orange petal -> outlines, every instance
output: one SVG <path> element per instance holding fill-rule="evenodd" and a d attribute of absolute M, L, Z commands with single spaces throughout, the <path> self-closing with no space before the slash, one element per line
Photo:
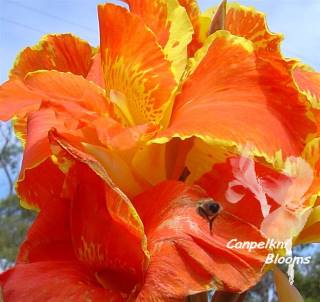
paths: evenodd
<path fill-rule="evenodd" d="M 102 88 L 80 76 L 62 72 L 52 71 L 39 71 L 28 74 L 25 79 L 24 82 L 28 88 L 45 96 L 45 98 L 56 102 L 74 102 L 86 109 L 98 113 L 108 113 L 110 106 Z"/>
<path fill-rule="evenodd" d="M 140 193 L 149 185 L 147 180 L 140 176 L 140 171 L 136 170 L 132 163 L 132 159 L 135 153 L 139 152 L 146 140 L 153 136 L 158 128 L 158 126 L 152 123 L 128 127 L 124 127 L 117 122 L 109 118 L 98 118 L 95 120 L 86 122 L 84 126 L 77 131 L 72 133 L 63 133 L 63 137 L 73 145 L 94 157 L 104 168 L 116 185 L 130 198 Z"/>
<path fill-rule="evenodd" d="M 76 161 L 75 166 L 71 168 L 67 186 L 68 194 L 72 200 L 72 212 L 71 230 L 77 256 L 82 261 L 92 266 L 100 269 L 105 268 L 129 272 L 136 276 L 140 275 L 148 261 L 147 256 L 145 237 L 142 224 L 137 214 L 130 201 L 122 191 L 116 187 L 101 164 L 91 156 L 73 147 L 66 141 L 59 137 L 57 133 L 51 132 L 50 136 L 52 144 L 56 143 L 61 148 L 67 152 L 72 159 Z M 130 251 L 125 247 L 130 243 Z M 105 229 L 102 237 L 100 230 Z"/>
<path fill-rule="evenodd" d="M 10 73 L 10 78 L 18 78 L 23 79 L 27 73 L 39 70 L 55 70 L 65 72 L 69 72 L 86 77 L 92 64 L 92 58 L 94 54 L 94 49 L 86 42 L 70 34 L 64 34 L 54 35 L 50 34 L 43 37 L 38 44 L 32 47 L 28 47 L 21 52 L 17 58 L 14 66 Z"/>
<path fill-rule="evenodd" d="M 302 65 L 298 65 L 294 68 L 293 72 L 293 76 L 296 84 L 299 89 L 308 99 L 313 108 L 320 109 L 320 73 L 314 71 L 306 66 Z"/>
<path fill-rule="evenodd" d="M 59 120 L 59 114 L 50 109 L 44 108 L 29 115 L 27 120 L 25 132 L 26 141 L 22 165 L 17 183 L 16 189 L 21 199 L 22 205 L 27 208 L 41 209 L 45 203 L 50 202 L 52 198 L 56 197 L 58 198 L 61 191 L 64 176 L 52 162 L 50 158 L 51 154 L 50 146 L 48 138 L 48 133 L 53 126 L 63 132 L 67 130 L 64 123 L 66 121 L 63 117 Z M 69 120 L 69 127 L 71 127 L 71 124 Z"/>
<path fill-rule="evenodd" d="M 167 10 L 167 5 L 164 1 L 156 0 L 152 1 L 142 0 L 123 0 L 123 2 L 127 3 L 131 12 L 141 17 L 144 22 L 151 30 L 155 35 L 159 44 L 164 47 L 168 41 L 169 37 L 170 24 L 167 24 L 168 11 Z"/>
<path fill-rule="evenodd" d="M 281 34 L 272 33 L 269 29 L 267 25 L 265 14 L 256 10 L 252 7 L 248 7 L 240 5 L 237 3 L 228 3 L 225 21 L 225 30 L 227 30 L 232 34 L 238 36 L 243 37 L 251 41 L 254 45 L 258 52 L 262 51 L 266 54 L 271 53 L 280 54 L 280 44 L 283 38 Z M 216 10 L 215 8 L 212 12 L 208 13 L 211 17 L 215 12 Z"/>
<path fill-rule="evenodd" d="M 93 58 L 93 62 L 88 74 L 86 78 L 87 80 L 92 81 L 98 85 L 103 88 L 105 88 L 105 86 L 103 74 L 100 50 Z"/>
<path fill-rule="evenodd" d="M 222 145 L 238 144 L 243 145 L 249 143 L 268 156 L 273 156 L 280 149 L 284 155 L 300 154 L 304 147 L 307 135 L 315 131 L 315 126 L 307 116 L 307 110 L 302 97 L 293 86 L 292 78 L 287 68 L 286 62 L 281 60 L 267 60 L 257 57 L 251 42 L 242 38 L 236 37 L 225 31 L 220 31 L 211 36 L 213 40 L 206 55 L 195 70 L 183 85 L 181 94 L 177 96 L 169 128 L 160 134 L 156 142 L 163 143 L 174 137 L 185 138 L 195 136 L 210 144 L 218 143 Z"/>
<path fill-rule="evenodd" d="M 169 100 L 172 91 L 175 85 L 169 62 L 165 60 L 164 54 L 157 43 L 153 35 L 140 18 L 128 12 L 124 8 L 109 4 L 103 6 L 99 6 L 99 14 L 101 38 L 101 54 L 107 93 L 110 94 L 117 109 L 118 114 L 126 124 L 130 124 L 134 123 L 139 124 L 151 121 L 159 121 L 163 115 L 164 107 Z"/>
<path fill-rule="evenodd" d="M 23 82 L 19 80 L 11 80 L 0 86 L 0 119 L 5 121 L 16 115 L 21 119 L 27 114 L 39 109 L 42 102 L 52 102 L 58 105 L 66 104 L 70 101 L 69 107 L 65 109 L 66 111 L 76 104 L 84 109 L 99 113 L 108 114 L 111 108 L 102 88 L 85 79 L 81 76 L 74 75 L 70 73 L 66 73 L 54 71 L 40 71 L 29 73 L 26 77 Z"/>
<path fill-rule="evenodd" d="M 103 89 L 79 76 L 74 75 L 70 73 L 65 73 L 54 71 L 42 71 L 28 74 L 23 83 L 17 80 L 8 82 L 1 87 L 0 98 L 0 104 L 5 108 L 4 113 L 4 118 L 9 118 L 16 113 L 18 116 L 16 123 L 18 125 L 17 129 L 22 137 L 27 140 L 25 147 L 23 162 L 17 188 L 24 206 L 34 208 L 41 208 L 41 204 L 47 200 L 47 194 L 42 195 L 36 192 L 36 188 L 43 192 L 42 187 L 46 187 L 44 181 L 49 179 L 45 177 L 39 181 L 40 185 L 33 184 L 39 182 L 31 176 L 34 172 L 27 173 L 33 180 L 25 179 L 25 170 L 34 168 L 49 158 L 51 154 L 48 138 L 48 133 L 51 128 L 56 128 L 62 132 L 75 130 L 83 120 L 85 118 L 91 120 L 99 113 L 104 114 L 108 114 L 108 103 L 105 97 Z"/>
<path fill-rule="evenodd" d="M 23 174 L 26 169 L 30 169 L 38 165 L 49 157 L 50 157 L 51 153 L 48 138 L 48 134 L 49 130 L 53 127 L 60 129 L 64 129 L 62 122 L 64 121 L 59 121 L 56 115 L 53 110 L 47 109 L 43 109 L 29 115 L 27 126 L 27 140 L 24 152 L 23 160 L 20 179 L 23 178 Z"/>
<path fill-rule="evenodd" d="M 13 81 L 8 81 L 0 86 L 0 120 L 7 121 L 17 114 L 21 114 L 23 115 L 28 112 L 31 112 L 38 109 L 40 107 L 41 101 L 43 96 L 36 92 L 32 91 L 25 86 L 24 83 L 18 80 Z"/>
<path fill-rule="evenodd" d="M 171 62 L 171 67 L 175 80 L 179 82 L 186 68 L 188 58 L 187 51 L 194 33 L 194 29 L 190 19 L 190 15 L 186 12 L 185 7 L 181 6 L 178 0 L 167 1 L 159 0 L 150 1 L 146 0 L 124 0 L 124 2 L 128 3 L 131 12 L 139 16 L 152 31 L 156 37 L 157 41 L 163 49 L 166 59 Z M 191 9 L 192 3 L 184 3 Z"/>
<path fill-rule="evenodd" d="M 0 276 L 0 283 L 3 293 L 4 301 L 17 302 L 29 302 L 50 301 L 55 302 L 68 301 L 72 302 L 87 301 L 93 301 L 97 302 L 108 301 L 122 302 L 127 301 L 121 297 L 120 293 L 110 288 L 106 289 L 101 286 L 96 279 L 91 271 L 78 263 L 69 261 L 43 261 L 30 264 L 20 264 Z"/>
<path fill-rule="evenodd" d="M 266 250 L 257 250 L 250 253 L 246 250 L 236 250 L 227 248 L 227 244 L 231 239 L 260 241 L 264 240 L 260 234 L 259 230 L 243 220 L 238 220 L 235 216 L 223 211 L 219 214 L 213 223 L 212 235 L 209 229 L 208 221 L 200 216 L 197 212 L 198 205 L 207 195 L 198 187 L 190 187 L 180 182 L 168 181 L 162 183 L 134 198 L 134 204 L 144 224 L 151 256 L 151 261 L 146 276 L 145 283 L 138 297 L 138 301 L 146 301 L 154 299 L 179 299 L 198 292 L 206 291 L 211 288 L 215 288 L 238 292 L 243 291 L 254 285 L 261 276 L 266 254 Z M 154 206 L 150 207 L 150 201 Z"/>
<path fill-rule="evenodd" d="M 120 123 L 110 118 L 100 118 L 94 120 L 89 126 L 95 128 L 99 139 L 101 143 L 107 146 L 112 149 L 121 150 L 127 150 L 137 146 L 138 142 L 144 142 L 153 137 L 159 129 L 159 126 L 153 123 L 149 123 L 127 127 L 122 126 Z"/>

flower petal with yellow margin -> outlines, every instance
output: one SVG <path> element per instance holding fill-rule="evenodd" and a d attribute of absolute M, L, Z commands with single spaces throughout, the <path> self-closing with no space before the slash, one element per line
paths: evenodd
<path fill-rule="evenodd" d="M 147 28 L 139 17 L 130 13 L 124 8 L 109 4 L 98 7 L 99 14 L 101 38 L 101 53 L 106 89 L 117 109 L 117 113 L 123 118 L 124 123 L 129 124 L 135 123 L 139 124 L 151 121 L 159 121 L 163 114 L 164 108 L 169 101 L 172 92 L 176 85 L 173 75 L 170 69 L 170 64 L 165 58 L 164 54 L 151 31 Z"/>
<path fill-rule="evenodd" d="M 286 62 L 279 59 L 271 60 L 265 60 L 256 55 L 252 42 L 224 31 L 219 31 L 212 35 L 212 42 L 206 55 L 183 85 L 180 93 L 176 99 L 169 127 L 159 134 L 153 142 L 160 143 L 166 142 L 173 137 L 187 138 L 193 136 L 198 137 L 209 144 L 221 141 L 232 142 L 243 145 L 249 143 L 262 152 L 272 156 L 281 149 L 283 156 L 294 155 L 300 155 L 309 134 L 316 131 L 315 125 L 308 117 L 304 99 L 295 88 L 291 75 L 287 68 Z M 299 128 L 295 127 L 299 123 Z"/>
<path fill-rule="evenodd" d="M 311 68 L 305 65 L 299 64 L 297 64 L 293 71 L 293 76 L 296 84 L 299 89 L 308 99 L 312 107 L 316 109 L 320 109 L 320 73 L 316 72 Z"/>
<path fill-rule="evenodd" d="M 159 44 L 162 46 L 165 56 L 171 63 L 171 68 L 176 81 L 179 82 L 182 75 L 186 67 L 188 58 L 187 49 L 192 39 L 194 31 L 192 24 L 192 20 L 189 19 L 188 13 L 178 0 L 171 0 L 167 1 L 161 0 L 150 1 L 146 0 L 124 0 L 124 2 L 128 3 L 131 12 L 141 17 L 144 22 L 152 31 L 155 35 Z"/>
<path fill-rule="evenodd" d="M 163 47 L 166 45 L 169 39 L 169 32 L 171 24 L 167 22 L 169 12 L 168 11 L 167 5 L 166 1 L 162 0 L 156 0 L 152 1 L 144 0 L 121 0 L 128 4 L 130 12 L 140 17 L 143 21 L 147 27 L 149 27 L 156 37 L 158 43 Z"/>
<path fill-rule="evenodd" d="M 191 22 L 192 23 L 194 32 L 193 37 L 191 42 L 188 46 L 188 53 L 189 57 L 193 57 L 193 56 L 197 49 L 199 49 L 202 45 L 200 31 L 201 33 L 201 25 L 200 16 L 201 12 L 198 4 L 196 0 L 179 0 L 180 5 L 182 5 L 186 10 Z"/>
<path fill-rule="evenodd" d="M 143 270 L 147 264 L 149 255 L 147 249 L 143 225 L 136 211 L 128 197 L 116 186 L 101 163 L 92 156 L 73 146 L 55 131 L 51 131 L 49 135 L 52 146 L 54 146 L 58 158 L 63 157 L 65 160 L 75 162 L 68 171 L 69 175 L 65 186 L 67 197 L 71 198 L 75 209 L 78 208 L 74 213 L 79 219 L 75 218 L 74 225 L 71 229 L 76 241 L 77 247 L 76 252 L 80 260 L 95 266 L 106 266 L 111 269 L 117 269 L 117 264 L 124 269 L 130 267 L 125 265 L 124 261 L 132 261 L 132 268 L 137 274 Z M 135 246 L 131 247 L 135 252 L 134 257 L 130 260 L 126 255 L 125 247 L 120 248 L 120 245 L 127 242 L 113 236 L 105 236 L 102 238 L 100 233 L 95 229 L 94 222 L 96 216 L 97 220 L 102 225 L 106 223 L 105 220 L 110 220 L 115 224 L 113 228 L 124 231 L 131 239 L 127 239 L 132 243 L 135 242 Z M 101 251 L 99 245 L 95 245 L 92 255 L 90 248 L 90 242 L 101 243 Z M 91 206 L 95 206 L 95 211 L 87 211 Z M 94 212 L 98 215 L 88 216 L 89 212 Z M 96 200 L 92 204 L 92 196 Z M 107 211 L 109 215 L 102 214 Z M 115 260 L 112 253 L 119 261 Z M 111 246 L 114 239 L 114 247 Z M 91 230 L 88 226 L 92 225 Z M 105 243 L 99 242 L 105 240 Z M 93 192 L 97 193 L 93 196 Z"/>
<path fill-rule="evenodd" d="M 265 51 L 268 53 L 280 53 L 280 44 L 283 38 L 282 34 L 276 34 L 271 32 L 268 28 L 266 20 L 265 14 L 256 10 L 252 7 L 243 6 L 237 3 L 227 3 L 227 12 L 225 22 L 225 30 L 227 30 L 232 34 L 238 36 L 243 37 L 253 42 L 255 48 L 259 51 Z M 204 22 L 205 26 L 208 26 L 207 30 L 204 31 L 208 32 L 209 30 L 209 21 L 212 17 L 216 9 L 214 8 L 206 11 L 201 17 L 209 19 L 207 22 Z"/>
<path fill-rule="evenodd" d="M 91 47 L 90 44 L 83 40 L 70 34 L 51 34 L 43 37 L 37 45 L 25 48 L 18 56 L 14 65 L 14 66 L 10 72 L 10 78 L 18 78 L 23 79 L 27 73 L 39 70 L 55 70 L 63 72 L 69 72 L 86 77 L 92 64 L 92 58 L 95 52 L 94 48 Z"/>

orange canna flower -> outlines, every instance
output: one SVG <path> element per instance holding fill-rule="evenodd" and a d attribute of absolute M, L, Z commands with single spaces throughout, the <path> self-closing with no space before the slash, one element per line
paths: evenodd
<path fill-rule="evenodd" d="M 213 288 L 234 292 L 243 292 L 255 284 L 267 269 L 264 264 L 267 251 L 231 251 L 225 246 L 232 237 L 245 241 L 265 241 L 270 217 L 277 225 L 283 223 L 283 212 L 291 216 L 292 222 L 286 231 L 299 242 L 316 241 L 320 218 L 316 200 L 319 189 L 319 153 L 314 151 L 320 142 L 316 119 L 317 113 L 307 90 L 317 95 L 315 76 L 302 73 L 297 62 L 283 58 L 279 49 L 281 36 L 269 32 L 262 13 L 235 4 L 201 13 L 194 0 L 151 1 L 126 0 L 130 10 L 111 4 L 100 5 L 98 9 L 100 26 L 100 46 L 97 50 L 84 41 L 69 34 L 45 36 L 37 46 L 23 50 L 10 73 L 10 79 L 0 86 L 0 120 L 13 119 L 16 131 L 25 147 L 21 172 L 16 186 L 24 207 L 41 211 L 21 248 L 16 267 L 0 276 L 5 301 L 61 301 L 102 300 L 127 301 L 182 301 L 186 296 Z M 309 193 L 303 192 L 298 197 L 302 211 L 287 210 L 294 200 L 275 198 L 282 192 L 288 192 L 298 175 L 286 173 L 285 168 L 292 158 L 311 166 L 311 175 L 316 180 L 305 185 Z M 217 201 L 223 209 L 213 221 L 212 235 L 207 220 L 196 211 L 204 200 Z M 252 146 L 249 157 L 239 157 L 248 143 Z M 211 22 L 213 15 L 224 14 L 214 28 Z M 233 189 L 238 184 L 248 193 L 243 196 Z M 238 168 L 243 159 L 249 170 Z M 265 185 L 259 188 L 259 177 L 265 178 Z M 295 230 L 295 221 L 301 222 L 300 228 Z M 275 235 L 288 236 L 280 231 Z M 270 177 L 277 181 L 275 187 Z"/>
<path fill-rule="evenodd" d="M 63 198 L 53 199 L 45 205 L 29 232 L 26 240 L 21 247 L 16 267 L 3 274 L 0 279 L 3 290 L 4 299 L 10 301 L 20 301 L 28 296 L 28 301 L 45 301 L 49 299 L 77 301 L 87 299 L 98 301 L 112 300 L 117 301 L 183 301 L 187 295 L 215 287 L 226 290 L 241 291 L 249 284 L 255 284 L 262 273 L 261 269 L 266 255 L 266 249 L 255 252 L 241 251 L 229 251 L 225 244 L 235 236 L 234 227 L 237 226 L 238 238 L 243 240 L 248 237 L 258 241 L 264 240 L 258 229 L 249 223 L 245 223 L 227 212 L 221 212 L 214 222 L 214 232 L 210 234 L 208 224 L 196 211 L 197 204 L 208 197 L 205 191 L 196 186 L 192 187 L 177 181 L 166 181 L 138 195 L 130 201 L 118 188 L 114 187 L 100 163 L 86 154 L 82 154 L 52 134 L 52 138 L 61 148 L 60 152 L 68 152 L 65 158 L 71 165 L 67 178 Z M 25 286 L 19 286 L 23 280 L 29 280 L 24 282 Z"/>

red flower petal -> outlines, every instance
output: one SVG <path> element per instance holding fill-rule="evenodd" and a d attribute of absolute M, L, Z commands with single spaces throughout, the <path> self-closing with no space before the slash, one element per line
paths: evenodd
<path fill-rule="evenodd" d="M 28 232 L 27 237 L 20 248 L 19 254 L 17 258 L 17 263 L 28 263 L 44 261 L 76 261 L 71 239 L 70 228 L 70 201 L 63 199 L 56 199 L 53 195 L 51 200 L 45 200 L 47 201 Z"/>
<path fill-rule="evenodd" d="M 143 238 L 137 227 L 133 211 L 130 207 L 130 201 L 112 189 L 93 171 L 83 164 L 76 164 L 73 171 L 70 181 L 76 186 L 74 195 L 72 196 L 71 217 L 71 227 L 72 239 L 78 259 L 94 268 L 102 270 L 106 268 L 123 272 L 129 273 L 135 276 L 140 277 L 146 265 L 146 256 L 143 250 Z"/>
<path fill-rule="evenodd" d="M 138 297 L 138 301 L 145 301 L 156 299 L 182 298 L 188 295 L 215 287 L 236 292 L 245 290 L 254 285 L 261 276 L 266 254 L 266 250 L 261 250 L 249 252 L 245 250 L 229 250 L 226 245 L 231 239 L 259 241 L 264 240 L 260 234 L 259 230 L 243 220 L 239 220 L 229 213 L 222 211 L 214 221 L 212 235 L 210 233 L 208 222 L 197 213 L 197 204 L 207 196 L 198 188 L 191 188 L 182 183 L 169 181 L 160 184 L 135 198 L 134 204 L 145 226 L 151 258 L 144 285 Z"/>
<path fill-rule="evenodd" d="M 66 141 L 59 137 L 57 133 L 52 132 L 50 136 L 52 144 L 56 144 L 55 148 L 59 147 L 70 155 L 65 158 L 68 161 L 75 161 L 69 173 L 68 179 L 65 186 L 68 198 L 71 199 L 72 204 L 71 209 L 71 229 L 72 239 L 76 254 L 79 260 L 98 270 L 109 269 L 132 274 L 136 278 L 141 277 L 142 272 L 147 264 L 148 258 L 146 248 L 146 240 L 142 224 L 137 214 L 130 201 L 122 191 L 116 187 L 101 164 L 91 156 L 75 148 Z M 129 243 L 130 249 L 126 248 Z"/>
<path fill-rule="evenodd" d="M 4 301 L 13 302 L 31 302 L 50 301 L 55 302 L 68 301 L 72 302 L 87 301 L 103 302 L 107 301 L 122 302 L 126 301 L 119 293 L 111 288 L 106 289 L 101 286 L 96 279 L 91 271 L 78 263 L 69 261 L 44 261 L 30 264 L 20 264 L 0 276 L 0 284 L 2 288 Z"/>

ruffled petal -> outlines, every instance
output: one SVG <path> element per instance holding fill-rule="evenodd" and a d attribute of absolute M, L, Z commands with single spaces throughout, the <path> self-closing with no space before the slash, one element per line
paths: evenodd
<path fill-rule="evenodd" d="M 77 165 L 74 177 L 71 181 L 77 185 L 76 190 L 73 196 L 71 215 L 72 218 L 71 223 L 72 240 L 79 260 L 86 263 L 91 266 L 99 268 L 108 268 L 132 274 L 140 277 L 146 264 L 145 257 L 142 247 L 141 227 L 138 226 L 137 215 L 130 204 L 130 201 L 126 199 L 111 188 L 96 174 L 84 165 Z"/>
<path fill-rule="evenodd" d="M 68 198 L 72 200 L 71 211 L 71 228 L 72 240 L 76 254 L 79 260 L 97 269 L 109 269 L 129 273 L 138 278 L 141 274 L 148 262 L 148 253 L 146 249 L 146 240 L 142 223 L 130 201 L 120 189 L 116 187 L 103 167 L 98 161 L 91 156 L 75 148 L 66 141 L 60 137 L 57 133 L 51 132 L 50 136 L 51 142 L 55 147 L 57 154 L 56 156 L 62 160 L 62 156 L 66 161 L 75 161 L 68 173 L 68 179 L 65 186 Z M 128 244 L 130 245 L 130 249 L 127 249 Z M 57 148 L 62 148 L 60 152 Z"/>
<path fill-rule="evenodd" d="M 145 0 L 123 0 L 123 2 L 127 3 L 131 12 L 139 16 L 143 21 L 151 30 L 157 38 L 157 42 L 163 47 L 165 46 L 168 41 L 170 33 L 170 24 L 168 24 L 167 20 L 169 12 L 168 11 L 166 1 L 158 0 L 151 1 Z"/>
<path fill-rule="evenodd" d="M 185 9 L 178 0 L 165 1 L 161 0 L 150 1 L 146 0 L 124 0 L 124 2 L 128 3 L 131 12 L 141 17 L 144 22 L 152 31 L 155 35 L 158 43 L 162 46 L 165 56 L 171 63 L 171 68 L 176 81 L 179 82 L 187 64 L 188 55 L 187 50 L 190 45 L 194 31 L 192 24 L 192 20 L 189 19 L 188 13 Z M 190 10 L 191 10 L 192 3 L 182 3 L 189 6 Z"/>
<path fill-rule="evenodd" d="M 43 261 L 30 264 L 20 264 L 5 273 L 0 275 L 0 285 L 2 290 L 4 301 L 15 302 L 29 302 L 50 301 L 55 302 L 68 301 L 72 302 L 87 301 L 103 302 L 108 301 L 122 302 L 126 301 L 119 292 L 110 287 L 107 289 L 102 287 L 95 278 L 93 272 L 78 263 L 69 261 Z"/>
<path fill-rule="evenodd" d="M 208 221 L 200 216 L 197 211 L 200 202 L 208 196 L 198 187 L 188 187 L 183 182 L 168 181 L 162 183 L 134 198 L 134 204 L 144 224 L 147 236 L 151 259 L 146 276 L 144 285 L 138 297 L 138 301 L 147 301 L 159 299 L 179 299 L 195 293 L 215 288 L 238 292 L 243 291 L 255 284 L 261 275 L 266 254 L 266 250 L 257 250 L 253 251 L 229 249 L 226 244 L 232 239 L 236 238 L 240 241 L 247 240 L 264 241 L 258 229 L 243 220 L 239 220 L 228 212 L 222 211 L 213 222 L 212 233 L 210 231 Z"/>
<path fill-rule="evenodd" d="M 51 128 L 55 127 L 61 130 L 64 129 L 62 121 L 58 120 L 56 115 L 51 109 L 42 109 L 29 115 L 26 134 L 27 138 L 24 153 L 20 174 L 16 185 L 16 189 L 21 199 L 22 206 L 34 209 L 41 209 L 44 204 L 51 201 L 51 198 L 59 197 L 63 182 L 63 175 L 53 163 L 50 158 L 51 152 L 48 137 L 48 133 Z"/>
<path fill-rule="evenodd" d="M 305 65 L 297 64 L 293 71 L 293 76 L 296 84 L 298 88 L 308 99 L 312 107 L 316 109 L 320 109 L 320 73 L 316 72 L 309 67 Z"/>
<path fill-rule="evenodd" d="M 228 3 L 227 8 L 225 22 L 225 30 L 227 30 L 232 34 L 236 36 L 243 37 L 251 41 L 254 45 L 257 51 L 267 54 L 275 54 L 280 55 L 280 44 L 284 36 L 281 34 L 272 33 L 269 29 L 266 20 L 265 14 L 261 12 L 256 10 L 252 7 L 243 6 L 237 3 Z M 202 17 L 210 20 L 216 11 L 216 8 L 212 9 L 209 9 Z M 209 30 L 208 21 L 203 23 L 204 27 L 208 26 L 206 32 L 210 31 Z"/>
<path fill-rule="evenodd" d="M 44 173 L 43 168 L 39 168 L 38 172 L 32 171 L 26 174 L 26 170 L 34 169 L 47 160 L 50 162 L 51 151 L 48 139 L 48 133 L 51 128 L 55 128 L 63 133 L 75 131 L 84 120 L 90 120 L 97 118 L 97 114 L 108 114 L 108 104 L 102 89 L 96 85 L 86 80 L 82 77 L 71 74 L 54 71 L 42 71 L 27 74 L 23 84 L 20 80 L 10 81 L 1 87 L 0 98 L 0 103 L 5 109 L 5 118 L 9 118 L 16 114 L 16 128 L 25 141 L 25 147 L 23 161 L 21 170 L 17 185 L 17 190 L 22 200 L 23 205 L 30 208 L 41 208 L 41 205 L 48 200 L 48 195 L 45 191 L 48 185 L 55 193 L 58 187 L 49 183 L 46 186 L 46 181 L 50 182 L 49 177 L 44 176 L 41 180 L 37 181 L 37 173 Z M 50 163 L 50 170 L 55 170 Z M 59 172 L 51 172 L 58 176 Z"/>
<path fill-rule="evenodd" d="M 55 70 L 63 72 L 69 72 L 86 77 L 92 64 L 92 58 L 95 51 L 87 42 L 76 37 L 70 34 L 59 34 L 55 35 L 51 34 L 43 37 L 38 44 L 32 47 L 27 47 L 21 52 L 17 58 L 14 66 L 10 73 L 10 78 L 18 78 L 23 79 L 27 73 L 39 70 Z"/>
<path fill-rule="evenodd" d="M 38 109 L 40 105 L 43 96 L 36 92 L 32 91 L 24 85 L 24 83 L 18 80 L 8 81 L 0 86 L 0 119 L 3 121 L 7 121 L 17 114 L 25 115 L 25 113 L 34 111 Z"/>
<path fill-rule="evenodd" d="M 225 29 L 231 32 L 232 34 L 243 37 L 253 42 L 256 48 L 263 51 L 274 52 L 278 52 L 280 47 L 280 43 L 284 37 L 280 34 L 271 33 L 267 26 L 266 18 L 264 13 L 258 11 L 251 7 L 247 7 L 234 3 L 227 5 L 227 13 L 226 18 Z"/>
<path fill-rule="evenodd" d="M 84 77 L 68 73 L 53 71 L 37 71 L 39 72 L 34 72 L 27 75 L 24 81 L 25 85 L 31 90 L 38 93 L 43 96 L 43 98 L 55 101 L 57 103 L 62 102 L 70 102 L 78 104 L 84 108 L 92 111 L 96 113 L 108 114 L 110 111 L 110 103 L 106 97 L 103 89 L 95 84 L 85 79 Z"/>
<path fill-rule="evenodd" d="M 276 152 L 280 150 L 284 156 L 301 154 L 309 134 L 316 131 L 315 126 L 307 116 L 307 110 L 303 98 L 294 87 L 291 75 L 287 68 L 286 62 L 279 59 L 262 59 L 256 55 L 251 42 L 224 31 L 220 31 L 212 35 L 212 42 L 209 47 L 206 55 L 182 87 L 182 92 L 177 96 L 169 127 L 157 136 L 154 142 L 163 143 L 174 137 L 188 138 L 195 135 L 210 145 L 217 143 L 226 146 L 232 144 L 244 145 L 248 143 L 252 145 L 267 157 L 274 156 Z"/>
<path fill-rule="evenodd" d="M 70 110 L 70 106 L 74 110 L 76 105 L 83 108 L 79 111 L 89 110 L 95 113 L 109 114 L 111 110 L 110 104 L 106 98 L 103 89 L 91 82 L 86 80 L 81 76 L 74 75 L 70 73 L 66 73 L 54 71 L 41 71 L 37 72 L 29 73 L 23 81 L 17 80 L 11 80 L 0 86 L 0 119 L 6 121 L 16 115 L 19 119 L 23 119 L 26 115 L 39 109 L 41 104 L 50 102 L 60 106 L 64 106 L 65 111 Z"/>
<path fill-rule="evenodd" d="M 20 198 L 20 202 L 23 207 L 29 209 L 38 210 L 42 208 L 46 203 L 50 204 L 51 200 L 55 198 L 60 196 L 63 184 L 64 179 L 64 175 L 57 167 L 52 161 L 51 158 L 47 158 L 47 159 L 40 163 L 35 167 L 31 169 L 26 169 L 24 176 L 20 178 L 17 182 L 16 186 L 16 190 Z"/>
<path fill-rule="evenodd" d="M 172 91 L 176 85 L 170 68 L 170 63 L 166 60 L 160 47 L 157 43 L 154 36 L 139 17 L 130 13 L 124 8 L 109 4 L 98 7 L 99 14 L 101 38 L 101 54 L 106 90 L 115 106 L 117 114 L 122 120 L 124 124 L 140 124 L 151 121 L 159 121 L 161 118 L 166 105 L 169 102 Z"/>

